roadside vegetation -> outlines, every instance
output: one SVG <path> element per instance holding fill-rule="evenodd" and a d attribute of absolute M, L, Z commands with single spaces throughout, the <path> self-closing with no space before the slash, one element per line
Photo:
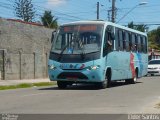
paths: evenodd
<path fill-rule="evenodd" d="M 158 27 L 158 28 L 153 30 L 149 32 L 148 32 L 149 46 L 151 48 L 156 50 L 160 50 L 160 27 Z"/>
<path fill-rule="evenodd" d="M 55 82 L 42 82 L 38 83 L 26 83 L 15 85 L 4 86 L 0 86 L 0 90 L 7 90 L 12 89 L 25 88 L 37 87 L 48 86 L 52 86 L 56 84 Z"/>

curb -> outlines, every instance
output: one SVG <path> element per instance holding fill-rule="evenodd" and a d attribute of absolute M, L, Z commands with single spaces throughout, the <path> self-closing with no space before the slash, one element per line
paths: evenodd
<path fill-rule="evenodd" d="M 52 82 L 47 78 L 45 79 L 31 79 L 17 80 L 0 80 L 0 86 L 4 86 L 15 85 L 26 83 L 26 84 L 29 83 L 34 83 L 47 82 Z"/>

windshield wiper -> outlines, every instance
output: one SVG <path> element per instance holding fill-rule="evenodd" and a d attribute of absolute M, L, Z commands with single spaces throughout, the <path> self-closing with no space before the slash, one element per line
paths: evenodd
<path fill-rule="evenodd" d="M 78 43 L 82 52 L 81 52 L 80 56 L 81 54 L 81 59 L 84 60 L 85 58 L 84 45 L 82 41 L 80 40 L 79 39 Z"/>
<path fill-rule="evenodd" d="M 67 47 L 69 45 L 66 45 L 62 50 L 59 56 L 58 61 L 60 61 L 62 57 L 63 53 Z"/>
<path fill-rule="evenodd" d="M 63 55 L 63 53 L 66 49 L 68 45 L 65 45 L 61 52 L 59 57 L 58 60 L 59 61 L 60 61 Z M 74 42 L 74 38 L 75 39 L 74 37 L 69 43 L 69 45 L 73 43 L 72 42 Z M 75 44 L 73 44 L 73 45 L 74 45 Z M 72 50 L 72 52 L 73 52 L 73 51 Z"/>

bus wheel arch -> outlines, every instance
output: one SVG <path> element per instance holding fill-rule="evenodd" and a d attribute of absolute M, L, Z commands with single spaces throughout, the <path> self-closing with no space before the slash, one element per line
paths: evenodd
<path fill-rule="evenodd" d="M 106 73 L 106 77 L 107 75 L 109 79 L 111 79 L 112 71 L 110 67 L 108 69 L 107 67 Z"/>
<path fill-rule="evenodd" d="M 106 74 L 107 77 L 108 75 L 108 82 L 107 87 L 109 88 L 111 85 L 111 81 L 112 73 L 112 69 L 110 68 L 108 68 Z"/>
<path fill-rule="evenodd" d="M 107 85 L 106 86 L 108 89 L 111 85 L 111 80 L 112 72 L 111 67 L 108 67 L 105 74 L 105 81 Z"/>
<path fill-rule="evenodd" d="M 110 87 L 110 83 L 111 73 L 111 68 L 107 68 L 104 74 L 104 80 L 101 82 L 96 83 L 96 87 L 100 88 L 98 89 L 102 89 L 109 88 Z"/>
<path fill-rule="evenodd" d="M 138 67 L 135 68 L 135 73 L 133 77 L 133 78 L 125 80 L 126 83 L 129 84 L 136 84 L 137 83 L 138 75 Z"/>
<path fill-rule="evenodd" d="M 135 72 L 135 74 L 133 80 L 133 84 L 136 84 L 138 77 L 139 70 L 138 67 L 136 67 Z"/>
<path fill-rule="evenodd" d="M 140 68 L 136 67 L 135 72 L 137 76 L 138 79 L 138 77 L 139 73 L 138 75 L 139 71 L 139 69 Z"/>

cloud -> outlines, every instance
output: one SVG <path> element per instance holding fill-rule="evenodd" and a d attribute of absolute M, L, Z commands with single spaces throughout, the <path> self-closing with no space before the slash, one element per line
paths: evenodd
<path fill-rule="evenodd" d="M 47 0 L 47 6 L 52 7 L 56 7 L 62 5 L 66 3 L 66 0 Z"/>

